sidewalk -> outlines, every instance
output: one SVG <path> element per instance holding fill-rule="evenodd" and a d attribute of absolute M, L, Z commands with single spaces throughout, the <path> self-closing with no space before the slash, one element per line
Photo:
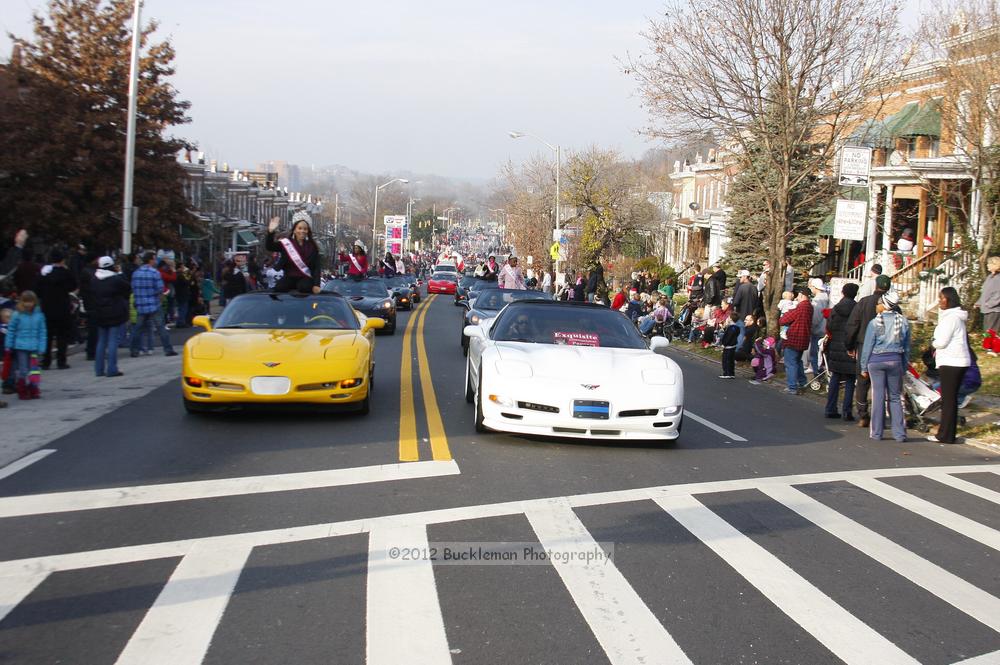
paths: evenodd
<path fill-rule="evenodd" d="M 82 353 L 70 354 L 70 369 L 42 371 L 41 399 L 22 401 L 15 395 L 2 395 L 8 406 L 0 411 L 0 468 L 5 465 L 126 404 L 177 378 L 180 372 L 181 356 L 165 357 L 161 348 L 154 355 L 131 358 L 127 349 L 119 349 L 119 369 L 125 376 L 113 378 L 94 377 L 94 363 L 86 361 Z"/>

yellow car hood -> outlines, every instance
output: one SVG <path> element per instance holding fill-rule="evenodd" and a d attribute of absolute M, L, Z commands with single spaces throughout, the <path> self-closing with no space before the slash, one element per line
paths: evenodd
<path fill-rule="evenodd" d="M 349 360 L 357 357 L 363 348 L 367 351 L 367 342 L 357 330 L 319 330 L 315 331 L 274 329 L 270 330 L 228 330 L 222 329 L 197 335 L 186 343 L 192 360 L 222 360 L 230 362 L 251 361 L 283 363 L 312 362 L 323 359 L 332 360 Z"/>

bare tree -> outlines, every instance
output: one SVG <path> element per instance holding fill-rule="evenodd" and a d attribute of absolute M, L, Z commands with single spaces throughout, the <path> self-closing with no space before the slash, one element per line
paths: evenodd
<path fill-rule="evenodd" d="M 748 160 L 751 154 L 763 154 L 771 162 L 759 184 L 766 215 L 769 258 L 776 267 L 784 264 L 788 234 L 793 233 L 794 205 L 812 205 L 818 202 L 797 200 L 794 193 L 804 181 L 829 172 L 832 157 L 858 121 L 858 114 L 869 117 L 880 108 L 880 91 L 899 66 L 898 4 L 891 0 L 700 0 L 696 5 L 675 0 L 663 17 L 652 20 L 644 34 L 650 52 L 629 61 L 653 124 L 648 133 L 672 141 L 709 132 L 729 148 L 737 160 Z M 768 280 L 764 304 L 772 311 L 780 295 L 780 280 Z"/>
<path fill-rule="evenodd" d="M 518 167 L 511 163 L 504 165 L 499 176 L 494 198 L 507 212 L 507 240 L 519 253 L 536 257 L 540 265 L 551 265 L 548 249 L 551 242 L 554 216 L 552 209 L 555 185 L 555 173 L 551 161 L 537 156 Z"/>
<path fill-rule="evenodd" d="M 986 259 L 997 247 L 996 221 L 1000 209 L 1000 89 L 1000 11 L 995 0 L 954 0 L 945 5 L 940 5 L 925 16 L 918 33 L 918 45 L 936 69 L 942 85 L 939 103 L 941 107 L 942 137 L 950 139 L 957 162 L 963 165 L 972 184 L 973 197 L 979 200 L 978 218 L 969 220 L 977 229 L 961 229 L 968 233 L 977 232 L 981 243 L 977 258 L 978 276 L 986 273 Z M 976 213 L 975 209 L 964 212 Z"/>

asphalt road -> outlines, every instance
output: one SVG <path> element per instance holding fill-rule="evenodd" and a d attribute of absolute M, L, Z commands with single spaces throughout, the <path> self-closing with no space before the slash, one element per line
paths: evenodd
<path fill-rule="evenodd" d="M 718 369 L 672 350 L 685 373 L 687 417 L 681 439 L 673 445 L 596 444 L 474 433 L 472 408 L 464 400 L 464 361 L 459 345 L 461 310 L 440 295 L 399 316 L 397 334 L 377 337 L 376 399 L 370 416 L 259 413 L 207 416 L 185 415 L 175 371 L 165 373 L 162 386 L 46 444 L 54 452 L 0 479 L 0 658 L 2 663 L 530 663 L 1000 663 L 1000 458 L 970 446 L 870 441 L 858 426 L 824 419 L 815 403 L 741 381 L 718 381 Z"/>

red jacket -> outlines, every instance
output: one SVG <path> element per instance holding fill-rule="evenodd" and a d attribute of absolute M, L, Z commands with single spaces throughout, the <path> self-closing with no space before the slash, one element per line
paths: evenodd
<path fill-rule="evenodd" d="M 790 326 L 786 334 L 785 345 L 789 348 L 801 351 L 808 349 L 811 341 L 811 335 L 813 307 L 809 300 L 799 302 L 795 308 L 789 311 L 779 319 L 779 325 L 786 325 Z"/>
<path fill-rule="evenodd" d="M 615 296 L 611 305 L 611 309 L 618 310 L 625 305 L 626 301 L 626 297 L 623 293 L 619 291 Z"/>
<path fill-rule="evenodd" d="M 368 269 L 368 261 L 367 256 L 363 254 L 359 256 L 348 255 L 343 253 L 339 255 L 340 262 L 348 264 L 348 275 L 353 276 L 358 276 L 363 277 L 367 275 Z M 356 267 L 352 258 L 357 261 L 361 268 L 361 271 Z"/>

